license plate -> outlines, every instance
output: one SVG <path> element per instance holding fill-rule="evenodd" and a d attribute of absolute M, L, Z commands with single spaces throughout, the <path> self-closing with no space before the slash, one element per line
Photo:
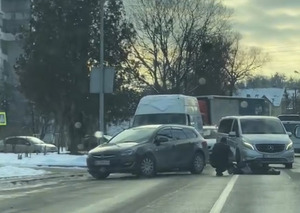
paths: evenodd
<path fill-rule="evenodd" d="M 110 165 L 110 161 L 108 160 L 97 160 L 99 161 L 95 161 L 95 165 L 98 166 L 106 166 Z"/>
<path fill-rule="evenodd" d="M 276 155 L 264 154 L 263 157 L 266 158 L 276 158 Z"/>

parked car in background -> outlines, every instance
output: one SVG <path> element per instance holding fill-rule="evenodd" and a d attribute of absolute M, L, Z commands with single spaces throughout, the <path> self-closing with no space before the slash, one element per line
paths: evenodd
<path fill-rule="evenodd" d="M 4 141 L 2 140 L 0 140 L 0 152 L 3 152 L 4 150 Z"/>
<path fill-rule="evenodd" d="M 29 136 L 15 136 L 11 137 L 5 138 L 4 143 L 4 149 L 3 151 L 7 153 L 39 153 L 44 152 L 45 148 L 47 152 L 54 152 L 58 151 L 56 146 L 51 144 L 47 144 L 38 138 Z"/>
<path fill-rule="evenodd" d="M 292 133 L 291 137 L 290 137 L 293 142 L 294 152 L 296 153 L 300 153 L 300 138 L 297 138 L 295 135 L 295 131 L 297 126 L 300 126 L 300 120 L 298 121 L 282 121 L 283 124 L 287 132 L 291 132 Z"/>
<path fill-rule="evenodd" d="M 300 121 L 300 115 L 298 114 L 281 114 L 283 115 L 279 115 L 278 118 L 282 121 Z"/>
<path fill-rule="evenodd" d="M 172 125 L 148 125 L 131 128 L 123 131 L 114 137 L 107 143 L 101 145 L 90 151 L 87 158 L 88 171 L 94 178 L 101 179 L 108 177 L 110 173 L 131 173 L 148 177 L 154 176 L 157 172 L 176 171 L 189 171 L 195 174 L 200 174 L 204 168 L 208 159 L 207 143 L 204 139 L 194 127 L 179 125 Z"/>
<path fill-rule="evenodd" d="M 217 126 L 203 126 L 203 136 L 204 138 L 207 142 L 208 149 L 210 154 L 211 154 L 213 147 L 216 142 L 217 138 L 217 130 L 218 130 Z"/>
<path fill-rule="evenodd" d="M 266 165 L 271 164 L 284 164 L 286 168 L 292 168 L 294 160 L 294 152 L 293 143 L 289 136 L 292 134 L 286 131 L 281 121 L 277 117 L 265 116 L 229 116 L 221 119 L 218 129 L 218 134 L 217 141 L 219 142 L 222 137 L 226 137 L 237 162 L 244 162 L 257 161 Z"/>

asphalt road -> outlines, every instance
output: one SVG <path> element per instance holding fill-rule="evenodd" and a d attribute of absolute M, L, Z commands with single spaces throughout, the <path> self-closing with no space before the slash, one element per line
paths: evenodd
<path fill-rule="evenodd" d="M 94 213 L 111 212 L 130 213 L 134 212 L 143 213 L 215 213 L 221 212 L 226 213 L 299 213 L 300 211 L 300 158 L 297 157 L 294 169 L 290 170 L 286 169 L 281 169 L 281 175 L 226 175 L 222 177 L 216 177 L 213 169 L 209 165 L 202 175 L 191 175 L 187 173 L 163 174 L 151 179 L 139 179 L 133 176 L 123 175 L 112 175 L 106 180 L 99 181 L 93 179 L 87 175 L 70 178 L 45 180 L 35 184 L 12 190 L 0 190 L 0 213 Z"/>

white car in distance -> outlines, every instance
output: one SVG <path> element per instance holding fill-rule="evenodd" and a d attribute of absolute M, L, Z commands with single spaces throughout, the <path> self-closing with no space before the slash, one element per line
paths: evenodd
<path fill-rule="evenodd" d="M 202 134 L 204 138 L 207 142 L 209 153 L 211 154 L 213 147 L 216 142 L 217 138 L 217 133 L 218 127 L 216 126 L 203 126 L 203 134 Z"/>

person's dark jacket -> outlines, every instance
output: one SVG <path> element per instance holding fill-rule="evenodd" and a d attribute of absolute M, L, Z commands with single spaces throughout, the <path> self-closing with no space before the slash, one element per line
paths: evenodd
<path fill-rule="evenodd" d="M 210 157 L 210 162 L 212 166 L 216 168 L 221 167 L 226 167 L 229 165 L 232 155 L 232 153 L 229 146 L 225 143 L 219 142 L 220 143 L 216 143 L 213 148 L 212 153 Z"/>

